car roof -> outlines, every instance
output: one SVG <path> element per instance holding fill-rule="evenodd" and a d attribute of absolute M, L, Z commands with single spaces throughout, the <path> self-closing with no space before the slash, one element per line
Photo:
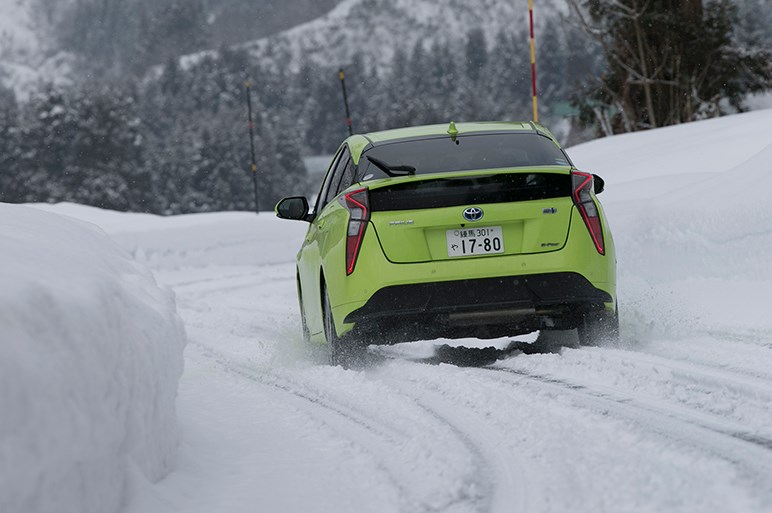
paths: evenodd
<path fill-rule="evenodd" d="M 362 134 L 373 143 L 385 142 L 402 139 L 417 138 L 428 136 L 440 136 L 447 135 L 451 124 L 436 124 L 432 125 L 426 125 L 393 129 Z M 535 125 L 525 122 L 467 122 L 467 123 L 454 123 L 459 135 L 461 135 L 477 132 L 525 131 L 534 132 Z"/>
<path fill-rule="evenodd" d="M 542 125 L 531 122 L 462 122 L 456 123 L 452 122 L 445 124 L 437 124 L 407 127 L 353 135 L 346 140 L 355 163 L 357 164 L 362 153 L 366 148 L 396 141 L 444 136 L 449 136 L 451 127 L 455 128 L 458 136 L 462 136 L 477 133 L 521 133 L 540 134 L 550 138 L 558 147 L 559 144 L 553 135 Z"/>

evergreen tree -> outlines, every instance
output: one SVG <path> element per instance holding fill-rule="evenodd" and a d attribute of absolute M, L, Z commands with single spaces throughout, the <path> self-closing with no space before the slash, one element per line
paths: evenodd
<path fill-rule="evenodd" d="M 401 47 L 397 47 L 393 56 L 388 89 L 386 95 L 386 104 L 384 112 L 388 128 L 396 128 L 409 126 L 416 109 L 416 103 L 422 101 L 413 94 L 413 85 L 410 80 L 410 59 L 406 50 Z"/>
<path fill-rule="evenodd" d="M 337 68 L 320 69 L 321 73 L 313 88 L 313 97 L 318 109 L 311 113 L 305 136 L 306 143 L 314 152 L 323 153 L 332 153 L 348 134 L 343 112 L 341 92 Z"/>
<path fill-rule="evenodd" d="M 491 119 L 513 120 L 518 119 L 528 119 L 532 117 L 530 111 L 530 65 L 528 40 L 524 38 L 519 38 L 514 34 L 507 32 L 500 32 L 496 37 L 485 72 L 486 80 L 489 84 L 486 103 L 492 105 Z"/>
<path fill-rule="evenodd" d="M 134 98 L 130 93 L 106 87 L 95 90 L 58 90 L 50 87 L 31 101 L 26 110 L 26 125 L 20 133 L 19 181 L 21 188 L 18 192 L 18 201 L 73 201 L 118 210 L 154 210 L 156 194 L 152 187 L 152 179 L 143 161 L 144 147 Z"/>
<path fill-rule="evenodd" d="M 563 49 L 568 47 L 564 38 L 564 32 L 556 19 L 549 19 L 543 31 L 544 36 L 540 40 L 540 44 L 537 48 L 537 53 L 539 88 L 538 92 L 544 103 L 548 105 L 564 99 L 563 94 L 568 91 L 567 82 L 570 76 L 568 72 L 569 61 L 567 53 Z"/>
<path fill-rule="evenodd" d="M 476 27 L 467 33 L 467 38 L 465 48 L 465 66 L 467 76 L 471 82 L 476 84 L 480 78 L 483 70 L 488 59 L 488 50 L 484 32 L 481 27 Z"/>
<path fill-rule="evenodd" d="M 55 36 L 62 48 L 79 55 L 79 66 L 86 75 L 114 81 L 123 80 L 128 71 L 142 77 L 150 66 L 164 63 L 169 56 L 177 56 L 211 48 L 211 30 L 207 17 L 204 0 L 136 0 L 129 2 L 122 0 L 80 0 L 62 8 L 64 20 L 56 25 Z"/>
<path fill-rule="evenodd" d="M 18 162 L 20 156 L 19 149 L 19 114 L 15 95 L 12 90 L 0 86 L 0 202 L 21 202 L 22 186 L 20 182 Z"/>
<path fill-rule="evenodd" d="M 428 61 L 427 54 L 422 41 L 418 40 L 414 46 L 407 62 L 406 76 L 401 85 L 407 89 L 403 92 L 407 95 L 403 100 L 405 104 L 405 115 L 410 118 L 412 124 L 424 124 L 434 121 L 435 114 L 432 110 L 431 105 L 426 102 L 431 85 L 426 70 L 428 66 Z"/>
<path fill-rule="evenodd" d="M 429 53 L 428 66 L 426 72 L 430 79 L 429 97 L 424 100 L 432 106 L 432 112 L 436 115 L 436 122 L 460 119 L 461 112 L 460 101 L 462 89 L 459 84 L 462 80 L 459 63 L 455 57 L 453 51 L 447 43 L 435 43 Z"/>
<path fill-rule="evenodd" d="M 23 124 L 19 136 L 19 143 L 21 150 L 21 157 L 19 161 L 18 182 L 21 186 L 19 192 L 18 201 L 30 202 L 37 201 L 62 201 L 67 197 L 67 164 L 74 162 L 76 158 L 69 140 L 77 130 L 77 114 L 65 91 L 51 87 L 47 87 L 32 98 L 25 107 L 23 114 Z"/>
<path fill-rule="evenodd" d="M 369 131 L 365 114 L 370 106 L 370 97 L 373 87 L 377 87 L 377 83 L 370 83 L 369 80 L 368 68 L 360 52 L 356 52 L 352 57 L 351 62 L 344 67 L 344 71 L 353 129 L 356 132 Z M 341 91 L 341 108 L 343 108 L 342 97 Z"/>
<path fill-rule="evenodd" d="M 585 109 L 592 109 L 605 131 L 629 131 L 678 123 L 720 114 L 724 110 L 721 102 L 725 100 L 736 109 L 741 110 L 743 97 L 748 93 L 770 88 L 770 51 L 765 48 L 750 49 L 737 44 L 734 28 L 737 24 L 737 9 L 729 0 L 711 0 L 703 5 L 701 0 L 586 0 L 569 0 L 575 14 L 602 47 L 608 68 L 606 73 L 600 77 L 594 90 L 584 102 Z M 609 112 L 612 105 L 617 112 L 604 121 L 599 111 Z"/>

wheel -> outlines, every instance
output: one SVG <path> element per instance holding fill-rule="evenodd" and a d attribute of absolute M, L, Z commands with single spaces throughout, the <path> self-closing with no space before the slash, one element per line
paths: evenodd
<path fill-rule="evenodd" d="M 340 354 L 340 345 L 334 325 L 331 306 L 326 288 L 323 288 L 323 316 L 324 332 L 329 348 L 331 365 L 337 365 Z"/>
<path fill-rule="evenodd" d="M 328 343 L 330 358 L 330 364 L 334 366 L 340 365 L 344 368 L 348 368 L 362 361 L 365 351 L 365 347 L 357 341 L 351 337 L 339 337 L 336 331 L 333 318 L 332 311 L 326 287 L 324 287 L 323 292 L 324 298 L 323 309 L 324 329 L 325 337 Z"/>
<path fill-rule="evenodd" d="M 302 305 L 302 301 L 301 299 L 300 309 L 301 325 L 303 341 L 306 345 L 310 343 L 310 332 L 308 328 L 304 309 Z"/>
<path fill-rule="evenodd" d="M 619 341 L 619 329 L 618 308 L 615 308 L 614 313 L 610 313 L 606 309 L 596 310 L 592 310 L 584 315 L 580 324 L 577 329 L 578 336 L 580 344 L 585 346 L 604 345 L 618 345 Z"/>
<path fill-rule="evenodd" d="M 303 305 L 302 289 L 301 290 L 299 278 L 297 284 L 299 307 L 302 333 L 303 341 L 307 346 L 310 342 L 310 332 L 308 328 L 305 312 Z"/>

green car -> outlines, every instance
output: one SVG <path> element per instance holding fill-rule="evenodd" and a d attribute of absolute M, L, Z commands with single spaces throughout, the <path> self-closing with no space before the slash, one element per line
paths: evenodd
<path fill-rule="evenodd" d="M 330 165 L 312 210 L 304 197 L 288 197 L 276 204 L 277 217 L 309 222 L 307 234 L 297 257 L 297 285 L 304 336 L 311 341 L 329 344 L 332 363 L 345 363 L 368 345 L 438 338 L 493 338 L 546 330 L 577 330 L 581 343 L 588 344 L 618 337 L 615 248 L 604 214 L 596 197 L 605 187 L 600 177 L 577 170 L 548 129 L 533 123 L 451 123 L 447 125 L 420 126 L 351 136 L 342 143 Z"/>

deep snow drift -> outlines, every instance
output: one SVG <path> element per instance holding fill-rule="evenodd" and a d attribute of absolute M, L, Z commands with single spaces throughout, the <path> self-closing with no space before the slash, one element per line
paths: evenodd
<path fill-rule="evenodd" d="M 725 330 L 729 327 L 743 334 L 772 328 L 772 260 L 766 256 L 772 252 L 772 202 L 770 198 L 772 151 L 772 109 L 748 113 L 593 141 L 567 150 L 579 168 L 600 174 L 607 181 L 607 191 L 601 195 L 618 248 L 621 315 L 626 317 L 628 329 L 638 329 L 632 315 L 650 325 L 661 334 L 683 335 L 697 331 Z"/>
<path fill-rule="evenodd" d="M 623 346 L 586 348 L 532 338 L 494 364 L 463 368 L 430 359 L 441 340 L 372 349 L 373 364 L 357 372 L 324 365 L 324 354 L 310 350 L 301 341 L 295 286 L 295 255 L 306 230 L 305 223 L 276 220 L 272 214 L 218 213 L 167 218 L 109 212 L 70 204 L 39 207 L 99 223 L 124 248 L 154 268 L 158 280 L 174 288 L 189 337 L 178 405 L 182 441 L 175 470 L 156 485 L 137 478 L 130 490 L 127 513 L 285 512 L 619 512 L 772 511 L 772 315 L 772 275 L 769 270 L 771 201 L 767 196 L 772 109 L 596 141 L 568 150 L 577 166 L 604 176 L 608 189 L 601 195 L 617 242 Z"/>
<path fill-rule="evenodd" d="M 110 513 L 124 507 L 130 476 L 138 475 L 154 482 L 170 470 L 177 441 L 175 407 L 185 336 L 170 290 L 158 288 L 153 276 L 95 226 L 28 207 L 0 204 L 0 509 L 3 513 L 70 512 Z"/>

